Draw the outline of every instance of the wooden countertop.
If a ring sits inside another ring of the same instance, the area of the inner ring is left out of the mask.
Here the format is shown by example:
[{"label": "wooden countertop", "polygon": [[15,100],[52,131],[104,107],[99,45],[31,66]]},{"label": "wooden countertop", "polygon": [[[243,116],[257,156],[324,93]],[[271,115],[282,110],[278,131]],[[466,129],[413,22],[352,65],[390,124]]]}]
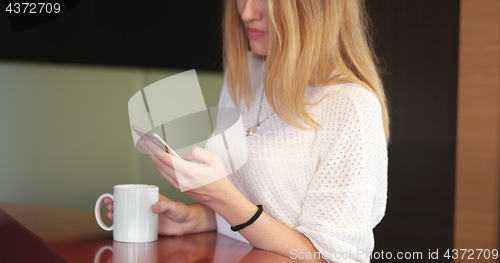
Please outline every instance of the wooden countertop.
[{"label": "wooden countertop", "polygon": [[[15,203],[0,202],[0,262],[49,262],[53,263],[64,262],[169,262],[259,262],[293,262],[292,260],[267,251],[256,249],[250,245],[227,237],[213,231],[177,237],[165,236],[160,236],[156,242],[138,244],[117,242],[112,240],[112,232],[103,231],[98,225],[93,212]],[[112,224],[108,219],[107,224]]]}]

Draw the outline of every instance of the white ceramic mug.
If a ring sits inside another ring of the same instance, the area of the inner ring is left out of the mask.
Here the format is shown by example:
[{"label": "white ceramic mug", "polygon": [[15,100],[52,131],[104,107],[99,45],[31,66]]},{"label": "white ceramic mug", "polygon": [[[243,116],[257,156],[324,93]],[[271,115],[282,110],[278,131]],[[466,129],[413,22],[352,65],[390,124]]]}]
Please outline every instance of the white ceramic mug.
[{"label": "white ceramic mug", "polygon": [[[95,211],[96,219],[98,223],[104,230],[109,231],[113,230],[113,237],[114,241],[139,243],[156,241],[158,237],[158,215],[152,212],[151,206],[159,201],[159,186],[139,184],[126,184],[124,185],[114,185],[114,195],[107,193],[100,196],[96,202]],[[113,214],[113,226],[107,226],[102,222],[100,210],[101,203],[105,197],[110,197],[113,201],[114,205]]]}]

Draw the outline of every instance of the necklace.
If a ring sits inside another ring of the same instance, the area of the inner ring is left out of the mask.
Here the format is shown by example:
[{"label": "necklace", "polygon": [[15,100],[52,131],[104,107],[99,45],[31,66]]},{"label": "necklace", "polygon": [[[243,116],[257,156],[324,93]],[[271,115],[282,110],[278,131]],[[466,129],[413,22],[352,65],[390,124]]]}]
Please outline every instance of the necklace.
[{"label": "necklace", "polygon": [[250,136],[254,134],[257,130],[257,127],[266,120],[272,115],[276,112],[274,112],[270,114],[263,120],[259,122],[261,109],[262,105],[263,97],[264,93],[264,89],[262,92],[260,104],[259,108],[257,121],[256,125],[253,126],[248,129],[247,130],[245,133],[246,136]]}]

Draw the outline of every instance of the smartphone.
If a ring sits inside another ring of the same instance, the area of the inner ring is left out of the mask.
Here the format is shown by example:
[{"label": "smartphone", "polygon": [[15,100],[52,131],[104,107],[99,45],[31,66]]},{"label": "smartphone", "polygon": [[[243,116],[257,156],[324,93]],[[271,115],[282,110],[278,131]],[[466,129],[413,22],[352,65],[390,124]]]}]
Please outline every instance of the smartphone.
[{"label": "smartphone", "polygon": [[146,140],[146,139],[151,141],[161,148],[161,149],[165,149],[166,152],[179,158],[181,158],[158,134],[154,132],[138,126],[136,125],[132,125],[132,129],[143,139]]}]

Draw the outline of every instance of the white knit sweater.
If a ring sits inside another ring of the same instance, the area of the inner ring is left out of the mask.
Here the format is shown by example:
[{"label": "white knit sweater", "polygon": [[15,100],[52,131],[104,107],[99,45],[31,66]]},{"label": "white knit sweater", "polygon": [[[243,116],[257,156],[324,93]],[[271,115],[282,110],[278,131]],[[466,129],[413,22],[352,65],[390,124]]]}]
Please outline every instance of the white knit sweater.
[{"label": "white knit sweater", "polygon": [[[316,122],[321,125],[316,133],[314,129],[304,130],[288,125],[274,114],[259,126],[255,134],[246,138],[248,147],[248,160],[244,166],[228,177],[235,187],[254,204],[262,204],[265,212],[276,220],[308,237],[317,250],[330,262],[369,262],[367,255],[372,252],[374,245],[373,229],[384,216],[387,196],[387,172],[388,158],[380,105],[378,99],[369,91],[360,85],[352,84],[343,84],[317,88],[308,85],[305,96],[308,101],[317,101],[330,91],[329,96],[316,105],[306,108]],[[252,87],[256,101],[250,110],[243,106],[242,117],[245,130],[256,124],[263,83],[264,61],[253,57],[249,51],[249,70]],[[222,217],[216,214],[218,232],[241,241],[248,242],[243,236],[230,230],[230,226]],[[220,99],[219,107],[235,107],[228,92],[227,83],[224,82]],[[260,117],[260,121],[273,112],[264,95]],[[290,257],[299,256],[299,251],[292,251]]]}]

